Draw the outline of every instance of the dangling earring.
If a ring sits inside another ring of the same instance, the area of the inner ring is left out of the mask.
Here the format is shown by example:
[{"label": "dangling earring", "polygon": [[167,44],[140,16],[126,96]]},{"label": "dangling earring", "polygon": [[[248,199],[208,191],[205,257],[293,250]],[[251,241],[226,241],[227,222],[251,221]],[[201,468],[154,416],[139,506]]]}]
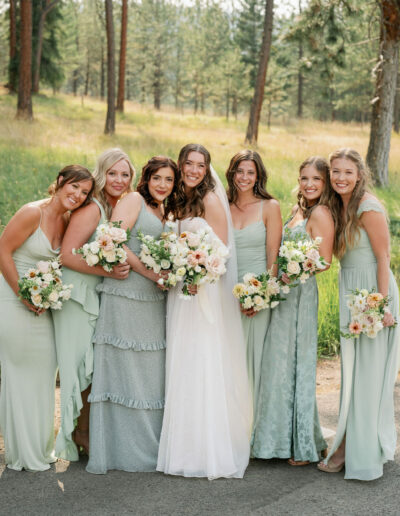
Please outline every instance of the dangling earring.
[{"label": "dangling earring", "polygon": [[254,193],[257,193],[258,189],[258,181],[256,181],[253,188]]}]

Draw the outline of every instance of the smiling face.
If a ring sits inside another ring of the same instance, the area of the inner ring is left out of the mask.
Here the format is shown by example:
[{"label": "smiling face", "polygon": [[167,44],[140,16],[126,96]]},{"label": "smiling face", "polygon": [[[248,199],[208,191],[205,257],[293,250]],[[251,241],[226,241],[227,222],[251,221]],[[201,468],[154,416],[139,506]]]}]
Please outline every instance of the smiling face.
[{"label": "smiling face", "polygon": [[56,195],[62,205],[66,210],[71,211],[76,209],[80,207],[85,201],[92,188],[93,181],[89,180],[84,180],[77,182],[69,182],[65,183],[62,187],[58,189]]},{"label": "smiling face", "polygon": [[157,204],[162,204],[165,199],[170,195],[173,189],[174,185],[175,178],[174,171],[169,167],[162,167],[152,174],[148,182],[148,190],[151,196]]},{"label": "smiling face", "polygon": [[182,179],[185,185],[186,189],[192,189],[199,185],[203,180],[206,174],[207,170],[206,164],[205,157],[202,153],[195,151],[191,151],[188,155],[182,166]]},{"label": "smiling face", "polygon": [[236,171],[234,177],[234,183],[236,187],[240,192],[244,193],[249,191],[253,191],[255,184],[257,180],[257,169],[255,163],[251,160],[244,160],[239,163]]},{"label": "smiling face", "polygon": [[127,162],[122,158],[121,160],[115,163],[106,173],[106,183],[104,187],[105,192],[107,197],[114,198],[120,198],[122,194],[126,192],[130,185],[131,179],[131,175],[129,166]]},{"label": "smiling face", "polygon": [[301,170],[299,178],[299,188],[300,192],[306,201],[308,206],[315,204],[320,198],[324,190],[325,186],[325,181],[323,175],[312,165],[307,165]]},{"label": "smiling face", "polygon": [[351,197],[352,194],[360,178],[360,174],[357,167],[356,163],[347,158],[336,158],[331,161],[330,178],[332,187],[337,193],[343,197]]}]

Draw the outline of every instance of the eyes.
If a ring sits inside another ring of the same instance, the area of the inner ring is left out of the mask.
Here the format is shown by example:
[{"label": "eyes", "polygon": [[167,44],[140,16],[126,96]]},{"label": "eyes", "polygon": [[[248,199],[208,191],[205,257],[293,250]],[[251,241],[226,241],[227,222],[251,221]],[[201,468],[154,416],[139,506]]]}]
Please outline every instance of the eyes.
[{"label": "eyes", "polygon": [[[107,173],[107,176],[114,177],[118,176],[119,174],[118,172],[111,170],[110,169]],[[130,178],[130,173],[128,172],[122,172],[120,175],[124,178]]]},{"label": "eyes", "polygon": [[256,174],[257,173],[253,170],[246,170],[239,168],[238,168],[236,172],[237,175],[243,175],[247,173],[247,175],[251,176],[255,176]]},{"label": "eyes", "polygon": [[[185,160],[185,165],[191,166],[195,164],[195,163],[189,160],[187,160],[186,162]],[[205,163],[196,163],[196,164],[199,168],[204,169],[205,167]]]},{"label": "eyes", "polygon": [[[159,175],[155,174],[151,177],[152,180],[157,181],[161,181],[162,179],[163,178]],[[174,181],[174,177],[170,176],[169,177],[165,177],[165,181],[172,184]]]},{"label": "eyes", "polygon": [[314,181],[314,182],[321,181],[322,183],[323,179],[323,178],[319,176],[314,176],[311,178],[306,177],[308,176],[301,176],[300,179],[300,181],[305,182],[309,180],[310,179]]}]

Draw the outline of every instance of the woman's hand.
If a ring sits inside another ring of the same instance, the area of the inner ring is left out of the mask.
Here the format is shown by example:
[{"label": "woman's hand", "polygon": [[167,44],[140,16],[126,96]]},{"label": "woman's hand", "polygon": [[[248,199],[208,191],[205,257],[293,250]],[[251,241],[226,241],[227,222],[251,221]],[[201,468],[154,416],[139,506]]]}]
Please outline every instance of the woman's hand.
[{"label": "woman's hand", "polygon": [[117,265],[113,267],[113,270],[109,273],[109,277],[115,279],[119,280],[123,280],[127,278],[129,274],[130,270],[130,266],[129,263],[125,262]]},{"label": "woman's hand", "polygon": [[20,300],[28,309],[29,310],[35,313],[35,315],[40,315],[45,312],[45,309],[43,308],[38,307],[30,303],[25,299],[21,299],[20,297]]},{"label": "woman's hand", "polygon": [[395,324],[395,320],[393,316],[390,312],[391,311],[386,311],[388,312],[385,312],[382,322],[384,327],[389,327],[394,325]]},{"label": "woman's hand", "polygon": [[290,285],[291,281],[290,277],[285,273],[284,272],[280,278],[286,285]]},{"label": "woman's hand", "polygon": [[240,311],[245,315],[250,318],[254,317],[255,316],[257,312],[255,311],[253,307],[248,309],[244,309],[241,304],[240,307]]},{"label": "woman's hand", "polygon": [[197,295],[198,291],[198,286],[193,284],[188,284],[187,287],[188,293],[191,295]]}]

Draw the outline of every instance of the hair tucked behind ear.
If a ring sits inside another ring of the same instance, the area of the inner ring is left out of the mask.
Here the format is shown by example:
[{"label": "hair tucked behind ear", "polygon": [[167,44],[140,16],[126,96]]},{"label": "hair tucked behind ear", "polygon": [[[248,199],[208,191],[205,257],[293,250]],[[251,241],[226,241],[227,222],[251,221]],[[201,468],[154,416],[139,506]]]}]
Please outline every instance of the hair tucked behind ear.
[{"label": "hair tucked behind ear", "polygon": [[316,204],[309,206],[299,188],[297,196],[298,205],[302,212],[304,218],[309,218],[312,210],[314,208],[318,205],[328,205],[332,188],[330,183],[329,170],[329,164],[325,158],[318,156],[312,156],[303,161],[299,168],[299,177],[305,167],[311,166],[315,168],[321,175],[324,181],[324,189]]},{"label": "hair tucked behind ear", "polygon": [[88,169],[80,165],[69,165],[65,167],[59,172],[55,181],[50,185],[48,189],[48,193],[52,196],[66,184],[69,183],[78,183],[78,182],[90,180],[92,184],[89,192],[86,199],[81,206],[84,206],[91,202],[92,197],[95,187],[95,182],[94,178],[91,173]]}]

